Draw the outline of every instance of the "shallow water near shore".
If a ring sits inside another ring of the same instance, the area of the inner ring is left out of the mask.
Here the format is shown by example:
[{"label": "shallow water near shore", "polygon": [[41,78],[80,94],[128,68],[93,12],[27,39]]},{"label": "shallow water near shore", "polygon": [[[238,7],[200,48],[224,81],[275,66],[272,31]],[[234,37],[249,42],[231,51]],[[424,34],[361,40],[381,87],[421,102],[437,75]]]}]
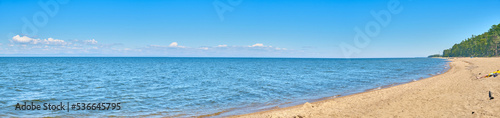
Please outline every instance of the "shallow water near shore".
[{"label": "shallow water near shore", "polygon": [[[373,59],[330,59],[308,58],[147,58],[115,57],[103,58],[99,57],[77,58],[55,58],[14,57],[10,58],[0,58],[0,108],[1,116],[68,116],[72,115],[87,116],[176,116],[187,117],[218,113],[220,115],[232,115],[252,112],[273,107],[299,104],[309,101],[337,95],[346,95],[397,83],[405,83],[445,72],[449,68],[446,60],[433,58],[395,58]],[[25,102],[37,104],[50,103],[121,103],[121,110],[115,110],[45,111],[24,111],[14,110],[16,104]]]}]

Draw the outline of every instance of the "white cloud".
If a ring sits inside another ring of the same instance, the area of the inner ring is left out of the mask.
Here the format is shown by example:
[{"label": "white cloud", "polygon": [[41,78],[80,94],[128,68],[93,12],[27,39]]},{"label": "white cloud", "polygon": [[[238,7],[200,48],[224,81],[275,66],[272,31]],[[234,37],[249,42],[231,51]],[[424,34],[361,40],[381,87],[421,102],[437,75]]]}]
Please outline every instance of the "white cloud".
[{"label": "white cloud", "polygon": [[84,40],[83,42],[86,44],[97,44],[99,42],[94,39],[91,40]]},{"label": "white cloud", "polygon": [[274,48],[277,50],[288,50],[285,48]]},{"label": "white cloud", "polygon": [[177,42],[173,42],[167,46],[159,45],[149,45],[145,48],[188,48],[184,46],[179,46]]},{"label": "white cloud", "polygon": [[265,46],[261,43],[257,43],[251,46],[248,47],[263,47]]},{"label": "white cloud", "polygon": [[56,45],[63,45],[72,44],[67,42],[66,42],[63,40],[62,40],[51,38],[41,40],[43,39],[36,39],[25,36],[21,36],[17,35],[13,37],[11,41],[13,41],[15,43],[20,43],[27,44],[25,43],[34,44],[39,44]]},{"label": "white cloud", "polygon": [[17,35],[12,38],[14,42],[23,43],[28,43],[32,41],[33,39],[26,36],[22,36],[22,37],[18,35]]},{"label": "white cloud", "polygon": [[255,44],[247,47],[273,47],[271,46],[265,46],[265,45],[261,43],[257,43]]},{"label": "white cloud", "polygon": [[50,38],[47,39],[44,39],[42,42],[46,44],[55,45],[64,45],[69,44],[63,40],[56,39]]},{"label": "white cloud", "polygon": [[167,47],[174,47],[181,48],[185,48],[185,46],[179,46],[177,42],[173,42]]},{"label": "white cloud", "polygon": [[210,48],[207,47],[202,47],[200,48],[197,49],[207,50]]},{"label": "white cloud", "polygon": [[171,47],[177,47],[178,45],[178,43],[177,42],[173,42],[168,46]]},{"label": "white cloud", "polygon": [[227,47],[227,45],[219,45],[216,47]]},{"label": "white cloud", "polygon": [[[116,54],[117,51],[112,47],[121,44],[98,44],[97,45],[98,41],[94,39],[88,40],[64,40],[53,38],[41,39],[37,38],[33,38],[26,36],[14,35],[9,43],[5,45],[4,50],[5,48],[4,54],[14,54],[29,55],[33,54],[40,55],[74,55],[72,54],[85,55],[90,54],[97,55]],[[125,52],[117,52],[119,53],[123,53]]]}]

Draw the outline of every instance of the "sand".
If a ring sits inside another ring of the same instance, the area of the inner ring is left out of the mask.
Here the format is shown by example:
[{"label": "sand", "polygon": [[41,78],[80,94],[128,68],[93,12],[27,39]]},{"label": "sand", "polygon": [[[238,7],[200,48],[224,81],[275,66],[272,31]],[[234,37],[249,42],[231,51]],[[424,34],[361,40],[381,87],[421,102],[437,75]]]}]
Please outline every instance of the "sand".
[{"label": "sand", "polygon": [[[271,118],[282,117],[310,118],[335,117],[500,117],[500,77],[480,79],[475,79],[479,72],[483,75],[500,69],[500,58],[456,58],[450,59],[450,69],[445,73],[428,78],[413,82],[382,89],[331,99],[284,108],[279,108],[255,113],[232,116],[233,117]],[[490,90],[494,99],[490,100],[489,95]]]}]

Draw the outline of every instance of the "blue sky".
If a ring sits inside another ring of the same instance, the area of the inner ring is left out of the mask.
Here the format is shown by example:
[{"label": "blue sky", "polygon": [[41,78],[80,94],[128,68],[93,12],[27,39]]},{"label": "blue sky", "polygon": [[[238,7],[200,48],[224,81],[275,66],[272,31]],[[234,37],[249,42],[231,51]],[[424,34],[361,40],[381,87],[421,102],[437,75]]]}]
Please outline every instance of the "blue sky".
[{"label": "blue sky", "polygon": [[[0,0],[0,56],[135,56],[200,57],[315,57],[338,58],[423,57],[433,54],[439,53],[473,34],[480,34],[488,30],[494,24],[500,24],[500,0],[376,0],[223,0],[82,0]],[[370,32],[369,41],[365,40],[356,43],[356,37],[361,35],[355,31],[356,27],[365,33]],[[385,14],[378,17],[372,15],[372,11],[376,14],[390,13],[390,18]],[[385,27],[377,18],[387,21]],[[400,10],[393,14],[391,10]]]}]

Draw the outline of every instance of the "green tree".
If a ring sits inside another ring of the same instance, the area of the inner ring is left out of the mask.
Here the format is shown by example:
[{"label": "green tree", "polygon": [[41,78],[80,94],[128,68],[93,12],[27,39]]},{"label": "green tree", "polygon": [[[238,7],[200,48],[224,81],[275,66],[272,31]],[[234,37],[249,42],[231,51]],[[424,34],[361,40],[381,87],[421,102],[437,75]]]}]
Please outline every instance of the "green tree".
[{"label": "green tree", "polygon": [[460,43],[454,45],[449,49],[444,50],[442,56],[445,57],[467,57],[471,56],[480,57],[485,57],[498,56],[499,54],[498,48],[500,47],[500,24],[496,25],[494,25],[486,32],[482,34],[478,35],[472,35],[471,38],[468,38],[464,40]]}]

